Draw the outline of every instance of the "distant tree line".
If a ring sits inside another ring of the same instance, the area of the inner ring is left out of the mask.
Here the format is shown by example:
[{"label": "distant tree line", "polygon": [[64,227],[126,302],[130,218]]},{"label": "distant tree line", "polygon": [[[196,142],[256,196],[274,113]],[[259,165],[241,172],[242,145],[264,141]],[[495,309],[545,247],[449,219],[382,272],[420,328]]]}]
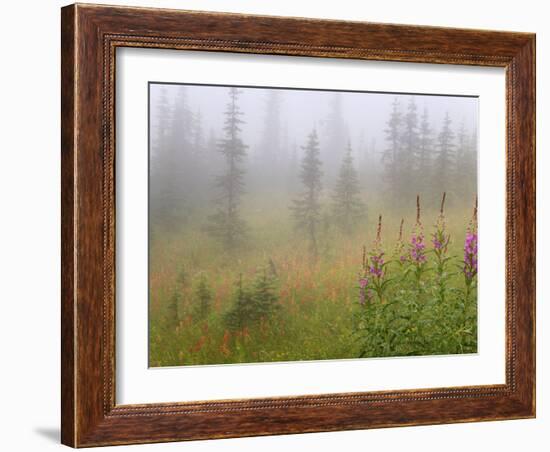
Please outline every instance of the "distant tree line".
[{"label": "distant tree line", "polygon": [[[247,121],[239,103],[241,89],[229,88],[223,130],[205,133],[202,112],[191,110],[187,97],[187,87],[179,87],[175,99],[169,100],[166,89],[161,89],[154,103],[156,123],[152,130],[150,146],[150,219],[152,227],[174,230],[186,223],[197,207],[215,204],[203,228],[227,250],[232,251],[245,241],[248,229],[242,210],[242,200],[246,192],[255,192],[257,187],[269,187],[271,191],[284,190],[292,199],[290,209],[297,229],[307,236],[311,255],[316,256],[318,252],[318,234],[327,211],[332,223],[347,233],[367,217],[366,199],[380,197],[396,208],[405,207],[418,193],[427,203],[436,202],[441,192],[446,192],[449,204],[463,202],[469,204],[476,191],[477,130],[467,130],[464,124],[456,128],[447,112],[438,131],[431,123],[428,108],[419,114],[416,99],[412,95],[405,106],[401,103],[402,96],[395,96],[384,132],[385,144],[381,152],[377,152],[377,142],[361,133],[356,148],[352,147],[342,108],[340,93],[333,94],[326,120],[320,121],[310,132],[303,146],[299,146],[294,138],[290,138],[283,119],[284,92],[270,89],[265,98],[262,137],[251,156],[242,134]],[[329,199],[325,207],[324,193]]]},{"label": "distant tree line", "polygon": [[448,113],[445,114],[441,128],[437,134],[430,124],[428,110],[424,109],[423,113],[419,118],[415,98],[411,97],[404,112],[397,96],[392,105],[392,110],[385,130],[386,146],[381,156],[385,193],[395,206],[401,206],[411,202],[417,194],[421,194],[422,198],[435,202],[440,193],[446,192],[451,199],[451,203],[460,201],[470,203],[476,190],[477,130],[468,133],[463,123],[456,132]]}]

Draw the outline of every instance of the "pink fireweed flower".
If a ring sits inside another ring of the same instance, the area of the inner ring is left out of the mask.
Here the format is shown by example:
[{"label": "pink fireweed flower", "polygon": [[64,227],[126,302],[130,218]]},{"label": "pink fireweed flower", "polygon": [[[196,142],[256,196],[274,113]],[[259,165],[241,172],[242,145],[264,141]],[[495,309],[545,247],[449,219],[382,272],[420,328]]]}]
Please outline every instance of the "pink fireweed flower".
[{"label": "pink fireweed flower", "polygon": [[432,240],[433,245],[436,250],[441,250],[443,246],[442,242],[440,241],[435,237]]},{"label": "pink fireweed flower", "polygon": [[441,204],[440,213],[435,226],[436,230],[432,235],[432,244],[436,252],[438,252],[438,255],[445,254],[450,240],[450,235],[446,231],[446,226],[444,214],[444,202],[445,204],[446,193],[444,193]]},{"label": "pink fireweed flower", "polygon": [[366,295],[367,287],[369,282],[367,276],[366,277],[367,271],[367,257],[366,248],[367,247],[363,246],[362,261],[362,266],[361,270],[359,274],[359,302],[363,307],[366,302]]},{"label": "pink fireweed flower", "polygon": [[368,261],[365,262],[368,272],[371,275],[378,279],[382,278],[384,275],[384,253],[382,249],[381,237],[382,218],[380,214],[377,230],[377,234]]},{"label": "pink fireweed flower", "polygon": [[477,232],[470,230],[466,234],[464,245],[464,266],[463,271],[468,282],[471,282],[477,274],[478,266],[478,260],[477,256],[478,248],[478,241]]},{"label": "pink fireweed flower", "polygon": [[411,239],[409,247],[409,252],[410,260],[415,264],[422,264],[426,262],[427,258],[426,259],[425,248],[424,235],[421,229],[420,228],[411,235]]},{"label": "pink fireweed flower", "polygon": [[404,219],[402,219],[400,225],[399,234],[397,242],[394,250],[393,257],[395,259],[403,265],[407,260],[407,254],[405,248],[405,244],[403,241],[403,229]]},{"label": "pink fireweed flower", "polygon": [[448,234],[446,234],[444,230],[439,230],[434,233],[432,238],[432,242],[434,249],[443,253],[446,253],[448,244],[450,238]]},{"label": "pink fireweed flower", "polygon": [[380,278],[384,276],[384,267],[383,269],[384,263],[384,253],[379,250],[375,250],[371,255],[370,258],[370,264],[368,270],[369,274],[370,274],[377,278]]},{"label": "pink fireweed flower", "polygon": [[409,246],[409,258],[412,263],[418,266],[424,264],[427,260],[425,252],[426,245],[425,244],[425,239],[423,231],[423,227],[420,218],[420,199],[417,194],[417,212],[416,223],[412,232],[410,241]]},{"label": "pink fireweed flower", "polygon": [[371,250],[368,254],[365,246],[363,247],[362,266],[362,271],[359,277],[359,300],[361,305],[365,304],[367,298],[371,301],[376,293],[381,300],[383,289],[383,279],[385,275],[385,267],[384,254],[381,243],[381,216],[379,216],[376,238],[374,242]]},{"label": "pink fireweed flower", "polygon": [[477,273],[478,269],[478,246],[477,223],[477,198],[476,198],[473,215],[467,230],[464,245],[464,264],[463,271],[468,285],[470,285]]}]

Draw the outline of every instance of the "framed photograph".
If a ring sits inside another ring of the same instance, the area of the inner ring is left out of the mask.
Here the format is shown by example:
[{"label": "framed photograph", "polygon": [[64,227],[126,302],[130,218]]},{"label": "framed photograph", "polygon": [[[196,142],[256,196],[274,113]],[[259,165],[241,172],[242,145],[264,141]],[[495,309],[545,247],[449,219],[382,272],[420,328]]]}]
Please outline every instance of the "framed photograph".
[{"label": "framed photograph", "polygon": [[535,38],[534,34],[77,4],[62,8],[62,443],[78,447],[523,418],[535,417]]}]

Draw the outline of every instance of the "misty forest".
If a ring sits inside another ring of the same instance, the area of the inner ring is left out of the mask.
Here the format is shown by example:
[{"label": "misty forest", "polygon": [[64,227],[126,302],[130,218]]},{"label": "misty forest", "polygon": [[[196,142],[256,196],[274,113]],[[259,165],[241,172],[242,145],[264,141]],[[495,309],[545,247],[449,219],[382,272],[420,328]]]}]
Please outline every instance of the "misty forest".
[{"label": "misty forest", "polygon": [[149,361],[150,367],[472,353],[477,352],[477,98],[470,97],[150,83],[149,88]]}]

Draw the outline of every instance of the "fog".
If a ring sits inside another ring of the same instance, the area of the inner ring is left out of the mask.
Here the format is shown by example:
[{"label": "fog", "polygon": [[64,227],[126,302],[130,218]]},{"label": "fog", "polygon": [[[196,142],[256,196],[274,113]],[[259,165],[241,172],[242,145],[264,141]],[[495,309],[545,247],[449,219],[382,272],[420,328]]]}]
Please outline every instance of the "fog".
[{"label": "fog", "polygon": [[[152,214],[160,221],[170,222],[168,218],[176,211],[191,211],[221,197],[219,177],[228,177],[227,149],[223,149],[223,143],[236,138],[242,145],[242,155],[238,159],[238,205],[243,193],[282,192],[290,196],[303,190],[303,161],[308,137],[314,130],[319,142],[323,192],[328,196],[335,186],[346,151],[349,146],[353,169],[357,172],[362,199],[368,203],[385,201],[395,208],[418,193],[429,199],[436,200],[446,191],[451,204],[470,203],[476,191],[478,99],[474,97],[389,93],[333,91],[247,87],[239,87],[233,100],[230,95],[231,88],[223,86],[193,85],[151,83],[149,87],[150,105],[150,165]],[[231,107],[237,121],[231,124]]]},{"label": "fog", "polygon": [[[286,128],[288,136],[300,143],[314,127],[322,129],[330,114],[331,101],[338,95],[341,100],[341,109],[345,127],[345,134],[355,150],[362,140],[375,140],[378,145],[383,146],[387,119],[391,111],[393,100],[397,98],[405,110],[410,97],[414,97],[420,114],[427,108],[432,126],[438,131],[447,111],[455,127],[464,124],[469,131],[476,129],[478,116],[477,112],[478,106],[477,97],[464,97],[416,94],[412,96],[407,94],[310,90],[294,89],[241,88],[240,104],[246,123],[242,128],[244,141],[250,144],[250,156],[258,153],[264,127],[267,101],[270,92],[277,91],[281,98],[280,114],[283,133]],[[185,91],[189,108],[193,111],[200,111],[203,118],[205,131],[220,131],[223,124],[223,113],[226,107],[228,88],[223,86],[167,84],[151,84],[150,89],[152,131],[156,129],[159,123],[167,119],[159,117],[157,105],[161,91],[165,91],[169,100],[174,103],[180,91]]]}]

